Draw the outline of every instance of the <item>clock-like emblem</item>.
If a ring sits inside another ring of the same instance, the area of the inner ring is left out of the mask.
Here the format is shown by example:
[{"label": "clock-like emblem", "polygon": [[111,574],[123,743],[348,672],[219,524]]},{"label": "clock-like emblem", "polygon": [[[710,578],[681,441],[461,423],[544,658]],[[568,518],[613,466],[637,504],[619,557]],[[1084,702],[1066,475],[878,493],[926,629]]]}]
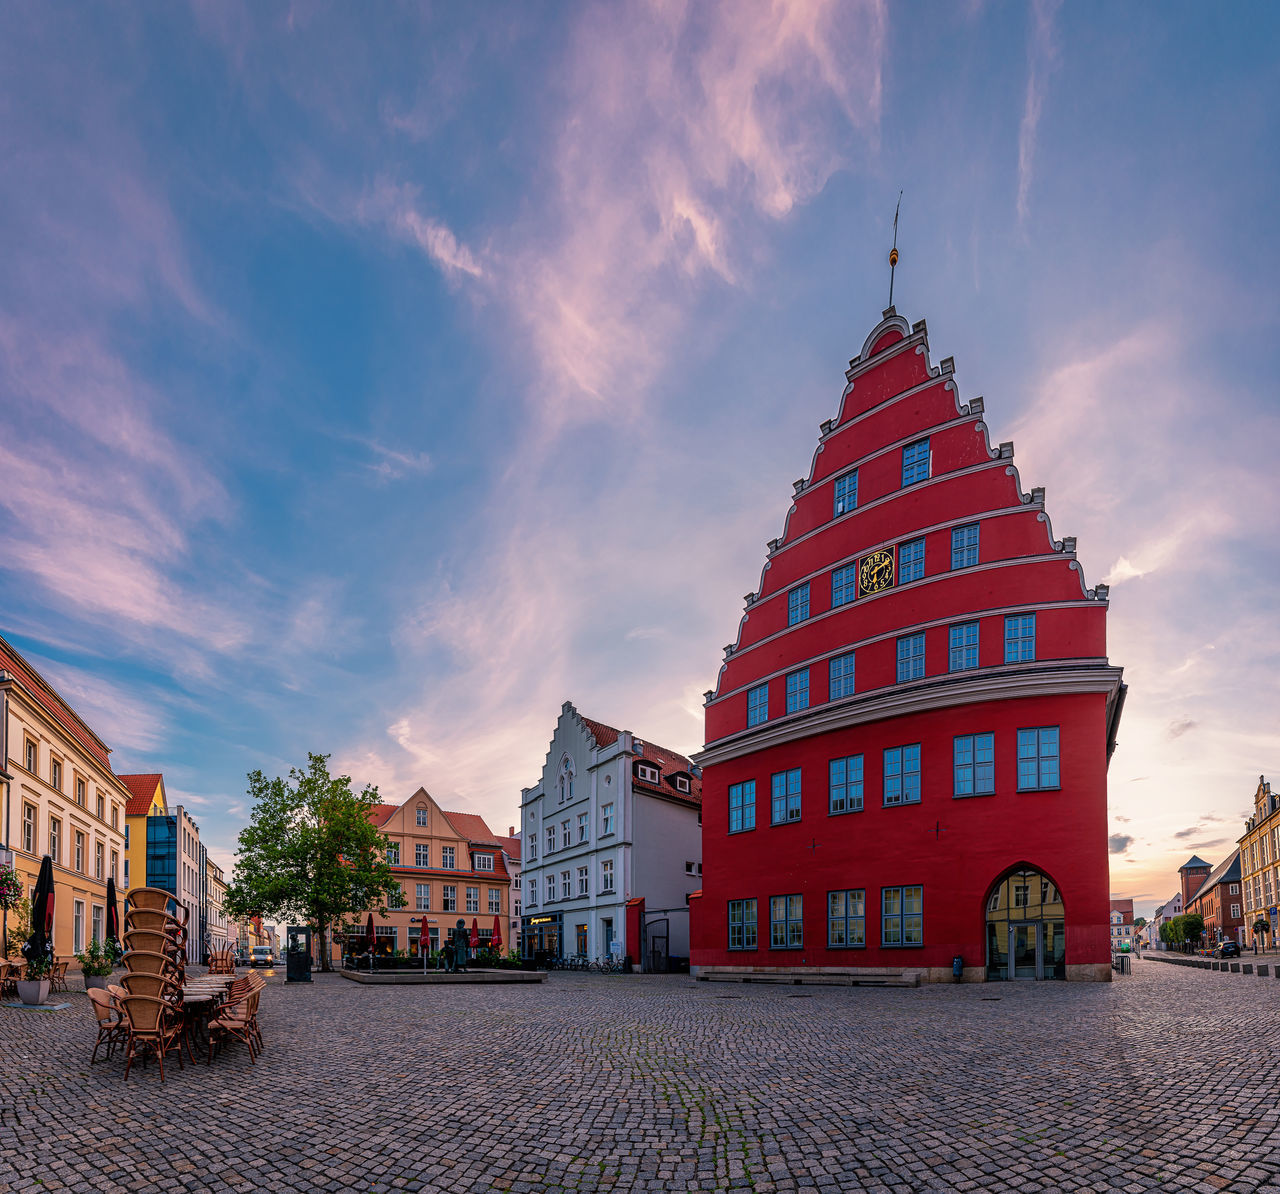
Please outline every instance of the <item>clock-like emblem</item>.
[{"label": "clock-like emblem", "polygon": [[894,581],[894,556],[892,550],[881,550],[872,553],[862,559],[859,565],[858,582],[860,595],[872,593],[891,587]]}]

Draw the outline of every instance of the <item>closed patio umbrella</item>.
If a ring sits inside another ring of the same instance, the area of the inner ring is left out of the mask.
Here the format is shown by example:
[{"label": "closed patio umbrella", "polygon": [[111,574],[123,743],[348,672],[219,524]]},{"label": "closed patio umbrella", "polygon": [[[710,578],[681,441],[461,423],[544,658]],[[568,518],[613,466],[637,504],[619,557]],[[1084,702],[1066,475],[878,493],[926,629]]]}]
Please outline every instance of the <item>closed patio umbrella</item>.
[{"label": "closed patio umbrella", "polygon": [[55,903],[55,894],[52,858],[46,854],[42,860],[32,901],[32,933],[22,952],[29,961],[40,958],[52,953]]},{"label": "closed patio umbrella", "polygon": [[471,949],[475,949],[479,947],[480,941],[477,919],[473,917],[469,942]]},{"label": "closed patio umbrella", "polygon": [[501,928],[500,917],[495,914],[493,925],[491,944],[495,949],[501,949],[503,942]]},{"label": "closed patio umbrella", "polygon": [[374,950],[376,939],[374,920],[374,914],[370,912],[367,923],[366,930],[366,942],[368,950],[371,954]]},{"label": "closed patio umbrella", "polygon": [[117,895],[114,877],[109,877],[106,886],[106,936],[108,940],[119,940],[120,935],[119,926],[119,915],[117,903]]}]

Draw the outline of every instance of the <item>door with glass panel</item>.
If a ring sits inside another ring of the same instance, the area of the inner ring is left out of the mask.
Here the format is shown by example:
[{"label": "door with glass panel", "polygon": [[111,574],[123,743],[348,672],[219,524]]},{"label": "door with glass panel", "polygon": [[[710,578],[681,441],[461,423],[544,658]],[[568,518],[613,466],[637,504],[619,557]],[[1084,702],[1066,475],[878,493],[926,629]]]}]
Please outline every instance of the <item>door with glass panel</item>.
[{"label": "door with glass panel", "polygon": [[990,892],[986,906],[987,980],[1042,979],[1065,979],[1065,914],[1061,895],[1053,881],[1038,871],[1022,868],[1007,874]]}]

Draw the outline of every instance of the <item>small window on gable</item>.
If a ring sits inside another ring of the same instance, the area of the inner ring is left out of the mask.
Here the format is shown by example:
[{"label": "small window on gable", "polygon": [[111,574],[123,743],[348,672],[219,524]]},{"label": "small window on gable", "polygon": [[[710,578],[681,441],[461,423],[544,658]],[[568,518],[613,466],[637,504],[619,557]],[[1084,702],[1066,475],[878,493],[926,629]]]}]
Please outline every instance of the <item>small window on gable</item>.
[{"label": "small window on gable", "polygon": [[677,775],[674,782],[677,790],[687,794],[690,790],[689,778],[681,775]]},{"label": "small window on gable", "polygon": [[415,811],[415,825],[421,827],[426,827],[428,824],[428,809],[424,806],[418,806]]},{"label": "small window on gable", "polygon": [[638,778],[645,782],[656,783],[660,781],[660,774],[657,768],[645,763],[638,763],[636,769]]}]

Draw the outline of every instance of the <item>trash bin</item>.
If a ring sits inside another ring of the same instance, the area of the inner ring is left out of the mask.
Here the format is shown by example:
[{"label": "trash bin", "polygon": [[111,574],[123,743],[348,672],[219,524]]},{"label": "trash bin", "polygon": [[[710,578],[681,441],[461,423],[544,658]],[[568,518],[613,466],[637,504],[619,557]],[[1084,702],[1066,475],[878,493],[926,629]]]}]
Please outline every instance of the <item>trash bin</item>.
[{"label": "trash bin", "polygon": [[961,981],[963,970],[963,957],[958,955],[953,957],[952,968],[953,979],[957,982]]},{"label": "trash bin", "polygon": [[311,982],[311,928],[300,926],[289,926],[287,930],[286,965],[286,982]]}]

